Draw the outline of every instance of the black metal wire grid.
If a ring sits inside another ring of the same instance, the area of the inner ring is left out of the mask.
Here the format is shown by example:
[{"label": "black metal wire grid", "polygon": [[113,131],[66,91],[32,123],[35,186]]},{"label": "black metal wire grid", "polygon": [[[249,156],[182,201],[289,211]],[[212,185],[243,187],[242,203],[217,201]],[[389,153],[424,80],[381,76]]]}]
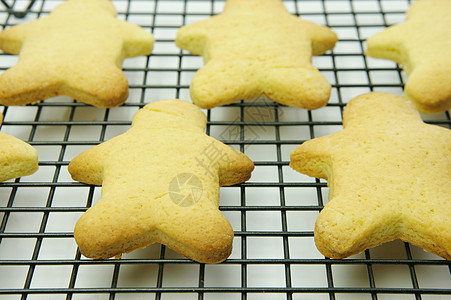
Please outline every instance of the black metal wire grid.
[{"label": "black metal wire grid", "polygon": [[[72,181],[67,171],[68,162],[80,152],[126,131],[135,112],[146,103],[164,98],[179,98],[189,100],[189,82],[203,60],[176,48],[174,44],[175,33],[179,27],[221,12],[225,1],[211,0],[162,1],[114,0],[119,16],[154,33],[156,40],[153,55],[126,60],[123,68],[130,82],[130,98],[122,107],[103,109],[88,106],[65,97],[60,97],[24,107],[3,107],[4,122],[0,130],[25,140],[38,149],[40,170],[33,175],[0,183],[0,294],[1,298],[88,299],[254,299],[451,299],[451,263],[409,244],[398,241],[391,242],[344,260],[325,259],[316,249],[313,242],[313,226],[317,215],[327,201],[328,190],[325,181],[307,177],[292,171],[288,165],[290,152],[303,141],[341,130],[341,110],[351,98],[365,92],[378,90],[401,94],[406,75],[395,63],[363,57],[366,38],[392,24],[402,22],[410,1],[284,1],[290,12],[319,24],[328,25],[338,33],[340,40],[333,51],[312,60],[334,86],[330,102],[326,107],[311,111],[281,106],[265,99],[246,101],[205,111],[208,117],[207,133],[244,152],[255,162],[256,168],[250,181],[239,185],[221,188],[220,208],[232,224],[235,232],[234,249],[230,258],[223,263],[215,265],[200,264],[184,258],[167,248],[156,244],[123,256],[121,260],[94,261],[81,256],[73,239],[73,226],[82,213],[99,199],[100,187],[90,186]],[[15,1],[0,11],[1,29],[46,15],[61,1],[40,0],[29,6],[30,1]],[[451,128],[450,114],[446,113],[423,117],[428,123]],[[5,70],[15,63],[17,57],[0,53],[0,70]]]}]

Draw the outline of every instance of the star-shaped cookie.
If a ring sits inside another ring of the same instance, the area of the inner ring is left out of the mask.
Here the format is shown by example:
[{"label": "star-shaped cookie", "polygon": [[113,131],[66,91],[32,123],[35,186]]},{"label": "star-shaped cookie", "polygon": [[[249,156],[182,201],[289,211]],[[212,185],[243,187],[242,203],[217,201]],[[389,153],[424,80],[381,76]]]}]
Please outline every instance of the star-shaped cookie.
[{"label": "star-shaped cookie", "polygon": [[137,26],[116,18],[116,11],[112,3],[108,0],[68,0],[55,8],[50,15],[33,21],[8,28],[0,33],[0,49],[7,53],[20,55],[17,64],[0,75],[0,104],[7,105],[23,105],[35,102],[59,95],[66,95],[82,102],[100,107],[111,107],[121,105],[128,98],[128,82],[122,71],[122,63],[124,58],[150,54],[152,49],[154,40],[151,34]]},{"label": "star-shaped cookie", "polygon": [[[38,170],[38,154],[35,148],[24,142],[10,135],[0,132],[0,182],[19,177],[32,174]],[[2,123],[3,117],[0,113],[0,126]]]},{"label": "star-shaped cookie", "polygon": [[206,116],[198,107],[186,101],[178,100],[162,100],[147,105],[135,114],[131,129],[123,134],[84,152],[72,160],[69,165],[69,171],[73,179],[89,184],[102,185],[102,199],[89,209],[78,221],[75,227],[74,236],[82,254],[91,258],[104,259],[158,242],[164,244],[183,255],[200,262],[216,263],[226,259],[232,251],[233,231],[229,223],[218,208],[219,186],[237,184],[249,179],[254,166],[251,160],[242,153],[205,134]]},{"label": "star-shaped cookie", "polygon": [[327,104],[330,94],[331,86],[318,70],[310,64],[312,55],[319,55],[334,47],[337,37],[333,31],[326,27],[302,20],[290,14],[280,0],[227,0],[223,13],[181,28],[177,34],[176,45],[194,54],[203,56],[205,65],[196,72],[190,87],[192,102],[205,109],[232,103],[242,99],[252,99],[262,94],[281,104],[310,109],[316,109]]},{"label": "star-shaped cookie", "polygon": [[404,23],[392,26],[373,36],[367,40],[367,55],[378,58],[389,59],[401,64],[408,77],[405,87],[405,95],[410,98],[420,112],[427,113],[437,113],[451,109],[451,0],[420,0],[413,3],[409,9]]},{"label": "star-shaped cookie", "polygon": [[344,258],[385,242],[397,239],[412,243],[449,260],[451,256],[451,131],[445,128],[424,123],[410,101],[406,98],[380,92],[374,92],[357,97],[349,102],[344,110],[343,121],[344,129],[336,133],[311,140],[302,144],[291,153],[291,167],[299,172],[312,176],[327,179],[330,190],[328,203],[320,213],[315,226],[314,234],[317,247],[325,256],[333,258]]}]

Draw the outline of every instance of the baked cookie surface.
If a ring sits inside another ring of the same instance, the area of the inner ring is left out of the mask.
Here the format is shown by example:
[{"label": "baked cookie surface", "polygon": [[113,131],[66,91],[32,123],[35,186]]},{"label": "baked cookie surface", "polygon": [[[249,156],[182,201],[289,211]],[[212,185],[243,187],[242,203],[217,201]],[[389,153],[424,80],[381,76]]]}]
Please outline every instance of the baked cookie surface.
[{"label": "baked cookie surface", "polygon": [[191,98],[195,104],[203,108],[210,108],[231,103],[243,99],[252,99],[262,94],[281,104],[310,109],[318,108],[327,104],[330,94],[331,86],[318,70],[310,64],[312,55],[319,55],[334,47],[337,37],[333,31],[326,27],[302,20],[290,14],[280,0],[227,0],[223,13],[210,18],[181,28],[177,34],[176,45],[194,54],[203,56],[205,65],[195,74],[190,87]]},{"label": "baked cookie surface", "polygon": [[122,63],[124,58],[151,54],[154,40],[151,34],[139,27],[116,18],[116,11],[112,3],[108,0],[68,0],[55,8],[49,15],[30,22],[14,26],[0,32],[0,49],[7,53],[19,55],[18,63],[0,75],[0,104],[7,105],[25,105],[59,95],[66,95],[85,103],[100,107],[113,107],[122,104],[128,98],[128,82],[122,71]]},{"label": "baked cookie surface", "polygon": [[405,95],[412,100],[419,111],[425,113],[437,113],[451,109],[451,0],[420,0],[413,3],[409,9],[404,23],[389,27],[383,31],[374,35],[367,40],[367,55],[378,58],[389,59],[401,64],[408,77],[405,87]]},{"label": "baked cookie surface", "polygon": [[218,208],[219,194],[219,186],[237,184],[249,179],[254,166],[246,155],[204,134],[207,116],[197,107],[185,101],[177,100],[162,100],[147,105],[135,114],[131,129],[125,133],[84,152],[72,160],[69,165],[69,172],[74,180],[91,184],[102,185],[102,196],[100,201],[90,208],[77,222],[74,232],[75,238],[82,254],[90,258],[103,259],[144,247],[155,242],[159,242],[187,257],[202,262],[214,263],[222,261],[230,255],[232,249],[233,233],[232,227]]},{"label": "baked cookie surface", "polygon": [[[19,177],[33,174],[38,168],[38,154],[35,148],[24,142],[10,135],[0,132],[0,182]],[[0,113],[0,126],[2,123],[3,117]]]},{"label": "baked cookie surface", "polygon": [[388,241],[399,239],[421,247],[446,259],[451,259],[451,171],[451,131],[445,128],[423,123],[418,113],[408,99],[381,92],[376,92],[359,96],[349,102],[344,111],[343,120],[344,130],[308,141],[302,144],[291,153],[291,167],[299,172],[312,176],[327,179],[329,188],[329,202],[320,213],[315,225],[314,236],[317,247],[321,253],[330,258],[344,258]]}]

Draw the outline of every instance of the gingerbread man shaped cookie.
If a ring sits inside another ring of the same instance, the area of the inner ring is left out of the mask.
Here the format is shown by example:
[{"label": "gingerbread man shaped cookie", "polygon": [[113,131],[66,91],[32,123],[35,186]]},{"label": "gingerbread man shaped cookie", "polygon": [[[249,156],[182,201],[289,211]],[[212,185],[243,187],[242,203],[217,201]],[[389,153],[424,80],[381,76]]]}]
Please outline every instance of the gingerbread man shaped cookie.
[{"label": "gingerbread man shaped cookie", "polygon": [[89,209],[77,222],[74,232],[75,238],[82,254],[91,258],[101,259],[119,255],[156,242],[161,243],[187,257],[200,262],[216,263],[224,260],[231,254],[233,235],[232,227],[218,208],[219,186],[237,184],[249,179],[254,166],[247,156],[205,134],[206,116],[198,107],[185,101],[177,100],[162,100],[147,105],[135,114],[131,129],[123,134],[84,152],[70,162],[69,169],[73,179],[90,184],[102,185],[102,199]]},{"label": "gingerbread man shaped cookie", "polygon": [[451,259],[451,131],[445,128],[423,123],[418,113],[408,99],[381,92],[376,92],[360,96],[350,101],[346,106],[343,117],[344,130],[305,142],[292,152],[290,165],[294,169],[306,175],[327,179],[330,190],[329,195],[329,202],[320,213],[317,219],[314,232],[315,242],[320,252],[330,258],[343,258],[360,252],[366,249],[398,238],[421,247],[446,259]]},{"label": "gingerbread man shaped cookie", "polygon": [[0,32],[0,49],[7,53],[19,55],[18,63],[7,71],[0,75],[0,104],[7,105],[23,105],[35,102],[59,95],[66,95],[82,102],[100,107],[113,107],[121,104],[128,98],[128,82],[121,69],[124,58],[150,54],[152,49],[154,40],[151,34],[139,27],[116,18],[116,12],[112,3],[108,0],[69,0],[56,7],[50,15],[28,23],[17,25]]},{"label": "gingerbread man shaped cookie", "polygon": [[[0,182],[19,177],[32,174],[38,170],[38,154],[35,148],[24,142],[10,135],[0,132]],[[0,113],[0,126],[2,123],[3,117]]]},{"label": "gingerbread man shaped cookie", "polygon": [[205,65],[195,74],[190,87],[192,102],[205,109],[232,103],[242,99],[252,99],[262,94],[281,104],[310,109],[316,109],[327,104],[330,94],[331,86],[315,67],[311,63],[311,55],[319,55],[334,47],[337,37],[333,31],[326,27],[302,20],[289,14],[281,0],[227,0],[223,13],[214,17],[181,28],[178,32],[176,40],[177,46],[194,54],[203,56]]},{"label": "gingerbread man shaped cookie", "polygon": [[367,40],[367,55],[378,58],[389,59],[401,64],[408,77],[405,87],[405,94],[415,105],[420,112],[427,113],[437,113],[451,109],[451,0],[419,0],[410,6],[404,23],[392,26],[373,36]]}]

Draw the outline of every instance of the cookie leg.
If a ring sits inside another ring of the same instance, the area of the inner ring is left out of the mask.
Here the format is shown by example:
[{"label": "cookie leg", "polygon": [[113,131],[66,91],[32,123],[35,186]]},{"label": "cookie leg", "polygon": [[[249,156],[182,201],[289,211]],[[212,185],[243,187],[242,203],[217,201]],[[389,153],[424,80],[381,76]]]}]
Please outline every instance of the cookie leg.
[{"label": "cookie leg", "polygon": [[255,66],[251,63],[240,61],[214,59],[210,61],[196,73],[191,84],[190,91],[193,103],[202,108],[208,109],[217,106],[229,104],[242,99],[252,99],[258,96],[261,92],[255,72]]},{"label": "cookie leg", "polygon": [[52,71],[44,66],[35,65],[33,66],[29,66],[19,63],[18,64],[4,72],[0,77],[0,103],[4,105],[24,105],[32,103],[55,96],[59,95],[58,89],[62,82],[53,79],[51,75]]},{"label": "cookie leg", "polygon": [[62,70],[57,67],[53,68],[49,66],[33,65],[23,63],[19,63],[5,72],[0,77],[0,103],[4,105],[24,105],[61,95],[65,95],[85,103],[100,107],[113,107],[122,104],[128,98],[128,82],[121,70],[114,66],[105,66],[94,70],[88,62],[86,62],[71,69],[66,69]]},{"label": "cookie leg", "polygon": [[405,90],[406,96],[410,98],[416,106],[419,111],[425,113],[437,113],[451,109],[451,74],[450,72],[451,66],[427,66],[425,67],[417,68],[409,75]]},{"label": "cookie leg", "polygon": [[[159,199],[150,200],[146,198],[136,199],[132,202],[120,201],[124,199],[103,198],[86,212],[77,222],[74,231],[74,236],[82,254],[88,257],[96,259],[104,259],[115,256],[149,245],[156,242],[163,244],[185,256],[201,262],[213,263],[222,261],[228,257],[232,249],[233,231],[229,223],[219,210],[210,205],[187,207],[175,206],[167,195]],[[166,204],[158,204],[159,200]]]},{"label": "cookie leg", "polygon": [[222,213],[216,208],[211,207],[211,209],[205,208],[185,208],[178,214],[176,210],[172,210],[172,213],[176,213],[176,217],[170,223],[160,224],[158,228],[160,232],[159,238],[159,242],[166,245],[177,252],[187,257],[200,262],[211,263],[217,263],[226,259],[231,254],[234,233],[230,224]]},{"label": "cookie leg", "polygon": [[120,68],[110,64],[104,64],[98,68],[95,69],[92,67],[93,63],[85,62],[85,63],[73,66],[73,71],[68,74],[63,86],[61,88],[61,93],[71,97],[81,102],[99,107],[113,107],[118,106],[124,103],[128,97],[128,81]]},{"label": "cookie leg", "polygon": [[[315,226],[314,235],[315,243],[319,251],[327,257],[338,259],[344,258],[361,252],[368,248],[374,247],[382,243],[396,239],[399,235],[399,215],[387,213],[373,201],[372,203],[366,200],[365,205],[352,201],[353,205],[345,204],[341,204],[340,199],[336,198],[333,201],[326,205],[318,217]],[[354,206],[354,210],[349,208]]]},{"label": "cookie leg", "polygon": [[451,233],[448,224],[443,221],[449,218],[449,211],[451,211],[446,205],[439,211],[432,206],[422,209],[429,204],[419,202],[417,203],[412,203],[411,207],[406,207],[406,210],[411,210],[411,212],[406,216],[405,229],[402,236],[399,237],[404,241],[409,242],[426,250],[427,251],[434,253],[448,260],[451,260]]},{"label": "cookie leg", "polygon": [[264,92],[269,98],[281,104],[291,106],[308,109],[314,109],[319,108],[327,104],[330,96],[331,87],[329,83],[315,67],[298,67],[294,68],[274,67],[266,71],[264,77]]}]

